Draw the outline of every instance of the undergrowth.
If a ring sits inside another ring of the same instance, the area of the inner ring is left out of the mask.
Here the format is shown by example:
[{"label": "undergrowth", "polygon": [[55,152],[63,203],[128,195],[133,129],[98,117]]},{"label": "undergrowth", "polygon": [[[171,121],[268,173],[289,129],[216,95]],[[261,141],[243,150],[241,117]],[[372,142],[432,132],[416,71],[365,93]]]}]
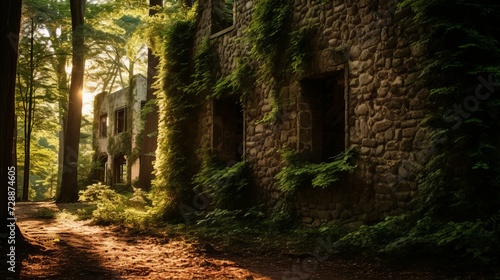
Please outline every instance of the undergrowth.
[{"label": "undergrowth", "polygon": [[284,165],[283,169],[275,176],[279,181],[279,187],[282,192],[287,193],[294,193],[297,188],[309,183],[314,187],[318,187],[325,188],[331,186],[332,184],[340,179],[339,174],[347,172],[352,172],[356,166],[352,165],[352,158],[354,154],[354,149],[350,149],[332,158],[330,162],[312,163],[303,160],[297,152],[293,150],[281,150],[282,161]]},{"label": "undergrowth", "polygon": [[[149,203],[146,193],[140,189],[134,188],[134,193],[125,194],[121,194],[107,186],[106,186],[99,183],[88,186],[86,189],[79,192],[80,201],[96,205],[96,209],[91,212],[92,219],[98,224],[104,225],[113,224],[123,224],[133,226],[143,226],[148,213],[144,209]],[[77,212],[77,215],[81,216],[88,215],[88,211],[82,210],[86,212]]]},{"label": "undergrowth", "polygon": [[194,176],[193,181],[195,185],[195,188],[199,190],[201,194],[206,195],[211,201],[211,207],[218,209],[225,209],[230,210],[241,209],[245,204],[245,199],[247,195],[248,182],[246,170],[246,161],[241,161],[229,166],[220,166],[209,159],[204,161],[200,172]]}]

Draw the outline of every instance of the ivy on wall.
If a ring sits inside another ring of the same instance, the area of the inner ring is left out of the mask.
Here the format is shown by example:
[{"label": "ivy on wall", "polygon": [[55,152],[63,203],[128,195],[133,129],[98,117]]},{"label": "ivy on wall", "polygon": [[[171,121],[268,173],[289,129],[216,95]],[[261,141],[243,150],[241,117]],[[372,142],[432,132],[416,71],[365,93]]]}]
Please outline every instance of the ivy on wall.
[{"label": "ivy on wall", "polygon": [[354,155],[354,149],[350,149],[332,158],[330,162],[312,163],[303,160],[297,152],[293,150],[282,150],[281,155],[284,166],[281,171],[274,177],[279,180],[279,187],[282,192],[288,194],[294,193],[299,187],[308,184],[312,185],[314,187],[319,187],[323,188],[330,187],[334,183],[340,180],[340,174],[344,173],[351,172],[357,167],[351,163]]},{"label": "ivy on wall", "polygon": [[334,247],[340,251],[378,253],[399,256],[417,255],[462,261],[466,260],[486,272],[499,265],[500,239],[500,229],[498,225],[500,214],[500,158],[500,97],[496,92],[499,88],[500,68],[500,2],[493,0],[478,1],[422,0],[405,0],[402,7],[411,8],[414,14],[412,26],[426,27],[426,31],[420,41],[414,44],[424,44],[427,49],[424,75],[421,81],[430,92],[427,98],[428,124],[433,130],[433,141],[432,158],[421,174],[419,189],[420,194],[413,211],[401,216],[389,217],[384,221],[372,226],[363,226],[358,230],[347,235],[335,243]]},{"label": "ivy on wall", "polygon": [[196,107],[198,103],[193,95],[189,93],[189,85],[192,81],[192,65],[191,61],[195,30],[196,6],[189,10],[182,8],[171,13],[167,22],[160,28],[162,43],[157,51],[160,56],[156,97],[159,108],[159,119],[158,142],[155,165],[155,179],[150,194],[153,205],[151,211],[154,217],[162,218],[168,220],[174,220],[179,218],[178,209],[179,204],[189,200],[190,190],[192,190],[191,180],[193,176],[194,152],[192,148],[193,142],[189,129],[193,121],[192,109]]}]

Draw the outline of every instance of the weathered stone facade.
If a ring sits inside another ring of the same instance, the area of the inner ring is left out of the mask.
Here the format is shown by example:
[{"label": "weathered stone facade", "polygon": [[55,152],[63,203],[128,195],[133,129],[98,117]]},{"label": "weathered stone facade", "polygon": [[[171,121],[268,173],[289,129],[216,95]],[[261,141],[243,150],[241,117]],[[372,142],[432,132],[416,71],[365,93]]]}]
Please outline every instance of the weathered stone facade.
[{"label": "weathered stone facade", "polygon": [[[261,83],[256,84],[254,92],[245,99],[240,117],[242,124],[242,158],[248,162],[254,187],[270,207],[281,197],[275,177],[282,167],[279,150],[285,147],[297,150],[307,160],[318,162],[342,150],[353,147],[357,150],[356,171],[343,177],[336,185],[323,189],[306,186],[298,191],[295,203],[299,216],[304,223],[317,225],[330,221],[357,225],[363,222],[376,222],[385,216],[403,213],[417,193],[416,175],[429,156],[427,129],[422,125],[425,114],[424,102],[427,91],[415,83],[421,72],[419,66],[425,51],[418,41],[423,30],[408,24],[409,10],[398,10],[396,0],[367,1],[330,1],[294,0],[292,30],[314,24],[316,30],[312,42],[313,51],[304,76],[288,75],[278,95],[285,101],[277,123],[258,123],[264,116],[272,110],[269,87]],[[209,35],[217,50],[222,76],[235,69],[237,58],[248,55],[249,47],[245,42],[245,30],[250,24],[255,1],[235,1],[233,25],[215,34],[211,32],[211,1],[202,1],[202,12],[198,22],[197,43]],[[214,153],[229,161],[229,156],[218,147],[225,135],[220,129],[224,117],[216,112],[219,107],[229,101],[206,101],[201,108],[198,126],[200,130],[200,146],[209,143]],[[330,120],[326,120],[328,114],[334,115]],[[239,118],[232,113],[229,119]]]},{"label": "weathered stone facade", "polygon": [[140,142],[142,137],[142,131],[141,110],[146,100],[146,78],[141,75],[135,75],[131,82],[131,86],[112,93],[101,93],[97,95],[94,100],[94,127],[93,140],[95,152],[95,160],[98,164],[99,168],[94,173],[94,180],[117,187],[122,186],[129,186],[138,179],[140,167]]}]

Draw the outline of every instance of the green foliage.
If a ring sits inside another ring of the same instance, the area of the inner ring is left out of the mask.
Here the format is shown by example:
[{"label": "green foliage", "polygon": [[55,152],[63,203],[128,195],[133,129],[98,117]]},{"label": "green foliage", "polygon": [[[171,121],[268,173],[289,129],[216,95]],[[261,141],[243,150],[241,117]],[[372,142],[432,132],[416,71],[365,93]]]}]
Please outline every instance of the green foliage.
[{"label": "green foliage", "polygon": [[241,94],[241,99],[249,95],[252,91],[255,85],[255,75],[254,70],[248,58],[244,57],[245,58],[239,58],[236,62],[237,66],[228,76],[222,77],[218,79],[214,87],[212,97],[219,98],[225,95]]},{"label": "green foliage", "polygon": [[285,197],[283,197],[277,201],[270,211],[269,217],[265,220],[264,220],[263,224],[274,230],[281,231],[285,231],[297,225],[297,218],[296,213],[292,206],[291,199],[291,193],[285,193]]},{"label": "green foliage", "polygon": [[360,254],[358,253],[389,255],[399,257],[411,257],[434,258],[439,257],[459,259],[466,260],[487,267],[495,265],[499,248],[498,244],[500,233],[498,229],[491,224],[479,220],[463,222],[448,222],[441,224],[436,223],[432,218],[426,217],[415,221],[411,214],[398,216],[388,217],[383,221],[371,226],[363,225],[359,229],[344,236],[334,243],[334,247],[337,252],[352,254]]},{"label": "green foliage", "polygon": [[[415,24],[428,27],[428,31],[423,39],[429,53],[425,68],[427,85],[431,90],[428,98],[430,126],[444,135],[437,137],[435,153],[425,172],[422,188],[420,211],[438,219],[463,221],[486,217],[497,211],[500,206],[500,138],[500,104],[499,95],[488,93],[499,89],[496,83],[500,78],[500,34],[497,27],[500,23],[500,4],[493,0],[479,2],[470,1],[460,1],[450,7],[448,0],[428,1],[404,1],[405,5],[413,10],[415,15]],[[473,99],[478,101],[477,109],[469,110]],[[449,7],[445,16],[438,10]],[[459,105],[464,111],[460,114],[456,109]],[[478,93],[487,98],[478,99]]]},{"label": "green foliage", "polygon": [[386,217],[384,221],[378,223],[372,226],[363,225],[357,230],[347,234],[335,242],[335,249],[340,252],[346,253],[357,254],[362,252],[371,253],[380,251],[387,243],[404,234],[407,225],[406,223],[407,217],[403,215],[404,216]]},{"label": "green foliage", "polygon": [[230,210],[241,209],[245,204],[245,200],[247,193],[248,182],[246,170],[246,163],[242,161],[226,167],[216,165],[210,160],[205,160],[201,170],[193,179],[196,188],[211,199],[213,207],[223,210]]},{"label": "green foliage", "polygon": [[155,217],[165,219],[179,219],[178,205],[183,202],[187,202],[192,190],[191,179],[194,174],[194,154],[193,139],[190,132],[193,114],[192,109],[197,106],[198,102],[193,94],[189,94],[188,86],[192,81],[191,53],[195,31],[195,7],[190,11],[182,9],[167,13],[165,17],[170,19],[158,32],[162,37],[162,43],[156,51],[160,57],[157,88],[156,92],[159,109],[159,122],[157,155],[155,163],[155,177],[150,195],[153,205],[150,213]]},{"label": "green foliage", "polygon": [[79,201],[86,202],[95,202],[103,200],[108,200],[113,199],[113,197],[118,194],[108,186],[104,185],[100,183],[98,183],[87,186],[86,189],[79,191]]},{"label": "green foliage", "polygon": [[[396,257],[411,256],[450,258],[468,261],[486,270],[498,266],[500,232],[498,227],[500,200],[500,144],[499,123],[500,103],[498,95],[486,93],[497,89],[500,76],[500,34],[497,27],[500,23],[500,5],[495,1],[456,1],[440,0],[434,1],[416,0],[403,2],[403,8],[411,8],[414,13],[412,25],[425,27],[427,31],[417,44],[425,44],[428,53],[425,65],[425,78],[421,84],[431,89],[427,101],[429,108],[429,124],[434,130],[433,136],[434,144],[433,155],[421,177],[420,194],[415,211],[399,217],[389,217],[384,221],[371,226],[363,226],[358,230],[347,235],[336,243],[336,248],[342,252],[368,252],[372,254],[389,254]],[[477,109],[468,110],[466,102],[475,98],[479,101]],[[481,95],[488,96],[482,100],[478,100]],[[446,16],[442,12],[443,8],[447,10]],[[462,114],[456,108],[462,108]]]},{"label": "green foliage", "polygon": [[147,192],[146,192],[140,188],[137,188],[133,187],[133,191],[132,195],[129,199],[129,202],[135,207],[141,209],[145,208],[146,206],[150,204],[150,201],[148,197],[147,196]]},{"label": "green foliage", "polygon": [[217,62],[217,58],[216,53],[211,43],[210,39],[207,37],[203,39],[203,40],[196,52],[194,58],[194,67],[193,82],[188,86],[188,91],[194,94],[201,94],[210,95],[215,79],[216,72],[214,70],[214,66]]},{"label": "green foliage", "polygon": [[[147,203],[144,192],[136,188],[130,198],[123,194],[118,193],[107,186],[97,183],[86,187],[86,189],[79,192],[80,201],[92,203],[96,205],[96,209],[92,213],[92,218],[96,223],[105,225],[110,224],[122,224],[134,227],[138,227],[143,225],[147,215],[147,212],[142,210]],[[88,216],[88,210],[85,210],[85,212],[77,213],[80,217]]]},{"label": "green foliage", "polygon": [[291,72],[300,76],[302,76],[305,67],[305,63],[311,59],[311,46],[310,42],[312,38],[312,34],[313,28],[309,26],[303,27],[290,33],[290,50],[289,48],[290,56],[290,61]]},{"label": "green foliage", "polygon": [[252,46],[251,55],[254,60],[262,63],[261,70],[264,76],[272,75],[278,72],[278,67],[282,58],[283,50],[283,46],[286,45],[289,34],[292,10],[292,4],[290,1],[268,0],[260,0],[255,3],[251,23],[249,29],[249,39]]},{"label": "green foliage", "polygon": [[270,103],[272,110],[264,115],[257,123],[266,122],[278,122],[283,103],[279,95],[281,88],[281,81],[285,80],[289,73],[301,76],[306,66],[306,62],[310,60],[311,48],[310,44],[313,34],[314,26],[309,26],[303,27],[297,30],[292,30],[291,25],[291,19],[293,8],[293,3],[289,1],[267,0],[261,0],[256,3],[254,7],[252,20],[248,30],[248,37],[251,47],[250,56],[253,61],[259,61],[258,75],[259,81],[268,85],[270,89],[269,96]]},{"label": "green foliage", "polygon": [[354,155],[354,149],[350,149],[332,158],[331,162],[312,163],[302,160],[297,152],[292,150],[281,150],[282,161],[285,165],[282,169],[276,176],[279,181],[280,190],[286,193],[292,193],[299,187],[310,182],[313,187],[318,187],[325,188],[331,186],[331,184],[339,180],[339,174],[343,172],[352,172],[356,166],[352,165],[351,160]]},{"label": "green foliage", "polygon": [[54,219],[57,212],[58,211],[48,208],[43,207],[38,209],[37,210],[34,214],[34,217],[44,219]]}]

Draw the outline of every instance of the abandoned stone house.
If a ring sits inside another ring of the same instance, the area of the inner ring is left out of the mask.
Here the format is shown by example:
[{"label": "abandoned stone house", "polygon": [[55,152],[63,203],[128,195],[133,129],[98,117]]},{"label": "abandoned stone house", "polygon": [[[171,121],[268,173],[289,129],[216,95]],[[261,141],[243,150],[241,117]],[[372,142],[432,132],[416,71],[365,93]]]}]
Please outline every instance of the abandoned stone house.
[{"label": "abandoned stone house", "polygon": [[[315,225],[330,221],[340,221],[353,224],[378,221],[388,215],[401,214],[417,194],[416,175],[427,160],[429,153],[428,129],[423,125],[425,115],[424,100],[428,91],[416,83],[421,72],[419,65],[425,53],[423,46],[417,43],[423,30],[406,22],[412,16],[408,10],[398,10],[398,0],[350,0],[336,1],[296,0],[292,2],[292,30],[314,25],[311,41],[311,55],[303,75],[286,75],[280,83],[279,98],[285,101],[279,113],[277,122],[261,122],[273,109],[271,90],[264,81],[257,80],[251,93],[241,102],[235,97],[207,99],[197,110],[192,132],[199,148],[208,145],[213,155],[225,162],[246,160],[253,190],[271,208],[282,195],[275,177],[283,167],[280,150],[284,148],[296,150],[302,158],[311,162],[321,162],[352,147],[357,151],[355,172],[345,175],[334,185],[325,189],[308,186],[299,189],[293,204],[302,222]],[[126,97],[127,89],[112,94],[96,96],[95,107],[96,143],[103,172],[99,174],[99,180],[114,183],[132,182],[137,178],[141,157],[135,156],[132,163],[124,150],[110,149],[110,141],[117,138],[123,130],[131,131],[128,149],[134,150],[140,123],[139,108],[144,99],[145,77],[137,76],[132,103]],[[215,48],[221,76],[228,75],[237,67],[237,59],[249,55],[250,49],[245,43],[246,29],[250,26],[256,1],[248,0],[231,1],[209,0],[199,2],[199,13],[196,25],[195,50],[207,37]],[[217,10],[221,6],[229,6],[230,18],[222,20]]]},{"label": "abandoned stone house", "polygon": [[94,181],[96,181],[117,187],[122,186],[129,186],[139,178],[141,157],[140,154],[140,144],[143,132],[141,113],[141,108],[146,104],[146,78],[141,75],[135,75],[132,80],[130,86],[109,94],[104,92],[95,96],[94,105],[93,142],[95,152],[95,159],[96,167],[93,176]]},{"label": "abandoned stone house", "polygon": [[[282,167],[279,150],[285,147],[296,150],[305,159],[312,162],[320,162],[351,147],[357,151],[355,172],[344,176],[335,186],[324,188],[300,187],[294,205],[303,222],[317,225],[326,221],[339,220],[348,223],[375,222],[386,216],[403,213],[417,193],[416,176],[429,157],[428,130],[422,125],[425,115],[424,100],[428,91],[416,83],[421,72],[420,64],[426,51],[418,42],[423,30],[408,23],[411,14],[408,9],[398,9],[396,0],[327,1],[295,0],[292,4],[292,30],[314,25],[311,43],[312,55],[303,75],[287,75],[281,82],[279,97],[285,101],[277,122],[260,122],[272,109],[271,90],[265,83],[257,80],[253,91],[241,103],[230,97],[208,100],[199,108],[198,129],[199,144],[209,143],[212,153],[225,161],[244,159],[248,164],[254,190],[271,206],[282,196],[275,177]],[[237,59],[249,54],[250,48],[245,43],[246,29],[250,26],[256,1],[247,0],[235,1],[212,0],[199,2],[201,11],[197,22],[196,45],[200,45],[205,37],[215,46],[221,75],[229,75],[237,66]],[[223,21],[216,12],[217,5],[231,5],[232,19]]]}]

